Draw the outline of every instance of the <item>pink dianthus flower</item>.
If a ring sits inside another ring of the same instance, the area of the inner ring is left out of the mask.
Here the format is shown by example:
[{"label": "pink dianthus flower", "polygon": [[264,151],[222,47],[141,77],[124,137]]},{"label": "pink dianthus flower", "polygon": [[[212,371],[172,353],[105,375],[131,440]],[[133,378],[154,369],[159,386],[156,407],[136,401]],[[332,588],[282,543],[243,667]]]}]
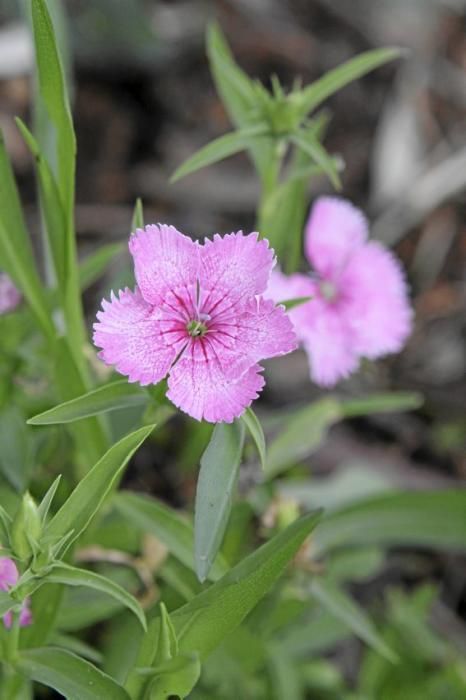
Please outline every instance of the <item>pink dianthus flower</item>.
[{"label": "pink dianthus flower", "polygon": [[299,339],[309,357],[311,378],[319,385],[331,386],[357,369],[362,357],[374,359],[386,354],[399,351],[410,333],[412,324],[412,310],[409,302],[407,288],[400,263],[380,242],[368,241],[368,224],[363,214],[349,202],[335,197],[321,197],[315,203],[307,223],[305,234],[305,254],[314,271],[311,276],[298,273],[287,277],[279,271],[273,271],[267,294],[277,302],[293,298],[311,296],[312,300],[294,308],[289,312]]},{"label": "pink dianthus flower", "polygon": [[[0,557],[0,590],[7,592],[9,589],[17,583],[19,576],[17,568],[13,560],[7,557]],[[29,602],[25,600],[20,613],[20,625],[25,626],[30,624],[32,620],[31,613],[29,607]],[[6,627],[9,628],[12,622],[12,614],[10,610],[3,617],[3,621]]]},{"label": "pink dianthus flower", "polygon": [[0,315],[5,314],[15,309],[21,301],[21,295],[9,276],[5,272],[0,272]]},{"label": "pink dianthus flower", "polygon": [[125,289],[116,296],[112,293],[110,303],[104,299],[94,327],[94,344],[101,349],[99,357],[129,379],[142,385],[155,384],[168,375],[168,398],[183,411],[197,419],[212,422],[231,422],[243,412],[258,395],[265,384],[258,361],[290,352],[296,348],[297,342],[291,323],[283,308],[263,298],[274,262],[274,255],[266,240],[258,240],[258,233],[245,235],[241,232],[222,236],[218,235],[201,245],[168,225],[149,225],[143,230],[139,228],[129,241],[129,248],[134,260],[137,287],[132,291]]}]

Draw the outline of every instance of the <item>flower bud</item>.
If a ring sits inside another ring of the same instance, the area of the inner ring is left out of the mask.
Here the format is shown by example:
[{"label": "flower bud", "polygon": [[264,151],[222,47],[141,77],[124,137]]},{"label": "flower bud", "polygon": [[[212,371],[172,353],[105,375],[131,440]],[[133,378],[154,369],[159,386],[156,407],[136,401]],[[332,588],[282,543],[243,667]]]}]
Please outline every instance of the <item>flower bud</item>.
[{"label": "flower bud", "polygon": [[27,491],[23,496],[21,504],[12,523],[10,540],[15,555],[21,560],[25,560],[31,557],[34,552],[31,543],[38,542],[42,529],[41,519],[35,501]]}]

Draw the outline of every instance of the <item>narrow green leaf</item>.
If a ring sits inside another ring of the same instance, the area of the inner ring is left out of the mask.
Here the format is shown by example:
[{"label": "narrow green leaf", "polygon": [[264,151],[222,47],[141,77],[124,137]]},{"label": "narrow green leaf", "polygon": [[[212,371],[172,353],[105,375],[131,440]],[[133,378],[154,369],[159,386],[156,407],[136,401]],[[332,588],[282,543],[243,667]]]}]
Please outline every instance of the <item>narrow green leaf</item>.
[{"label": "narrow green leaf", "polygon": [[154,660],[154,666],[165,662],[177,656],[178,654],[178,643],[175,631],[168,612],[164,603],[160,603],[160,616],[159,635],[157,640],[156,653]]},{"label": "narrow green leaf", "polygon": [[259,124],[226,134],[214,140],[199,150],[179,167],[172,176],[170,181],[173,183],[189,174],[248,148],[255,137],[267,135],[268,127],[264,124]]},{"label": "narrow green leaf", "polygon": [[[207,34],[207,52],[211,71],[218,92],[233,124],[240,129],[251,125],[256,117],[254,111],[257,104],[256,85],[237,65],[218,25],[210,23]],[[263,182],[267,178],[274,156],[275,143],[273,139],[256,137],[256,141],[250,143],[248,150]]]},{"label": "narrow green leaf", "polygon": [[103,661],[102,654],[93,647],[78,638],[58,632],[56,632],[52,635],[51,642],[52,646],[57,646],[71,652],[88,660],[95,664],[101,665]]},{"label": "narrow green leaf", "polygon": [[122,253],[124,249],[124,245],[120,243],[113,243],[100,246],[96,252],[89,255],[80,262],[79,269],[79,279],[80,287],[82,291],[86,289],[96,282],[103,274],[109,265],[116,257]]},{"label": "narrow green leaf", "polygon": [[69,586],[84,586],[99,591],[108,595],[113,598],[133,612],[139,621],[144,630],[146,630],[146,622],[144,613],[138,601],[129,593],[123,588],[112,580],[91,571],[70,566],[62,562],[57,562],[53,564],[50,573],[46,574],[45,581],[48,582],[62,584]]},{"label": "narrow green leaf", "polygon": [[288,300],[279,302],[279,305],[283,305],[287,311],[297,307],[304,304],[313,299],[313,296],[307,296],[303,297],[297,297],[289,299]]},{"label": "narrow green leaf", "polygon": [[39,145],[33,135],[21,119],[16,118],[16,123],[35,161],[36,170],[42,209],[44,216],[48,245],[52,256],[53,266],[59,289],[64,296],[65,293],[67,272],[66,267],[66,219],[57,183],[49,165],[44,158]]},{"label": "narrow green leaf", "polygon": [[393,663],[397,661],[397,657],[380,636],[373,622],[363,609],[337,585],[327,579],[323,583],[315,578],[310,585],[310,593],[319,603],[338,619],[344,622],[352,631],[358,637],[389,661]]},{"label": "narrow green leaf", "polygon": [[317,140],[305,138],[300,134],[293,134],[290,139],[297,147],[307,153],[315,163],[321,167],[337,190],[341,189],[341,182],[338,171],[336,167],[334,158],[331,157]]},{"label": "narrow green leaf", "polygon": [[231,510],[234,491],[236,486],[238,474],[244,443],[244,422],[236,421],[230,424],[220,422],[215,426],[211,439],[202,457],[196,492],[194,528],[196,573],[201,582],[205,581],[221,545]]},{"label": "narrow green leaf", "polygon": [[0,617],[1,617],[18,605],[18,601],[14,600],[6,591],[0,590]]},{"label": "narrow green leaf", "polygon": [[417,409],[423,405],[424,401],[422,394],[415,392],[392,392],[385,394],[377,394],[365,397],[353,399],[344,399],[340,400],[343,416],[348,417],[363,416],[370,415],[374,413],[398,412]]},{"label": "narrow green leaf", "polygon": [[265,474],[268,479],[283,471],[295,462],[308,456],[320,445],[331,425],[341,418],[341,410],[339,402],[331,397],[326,397],[299,410],[287,417],[284,428],[278,434],[269,444],[267,464]]},{"label": "narrow green leaf", "polygon": [[59,538],[72,531],[73,535],[68,541],[68,546],[80,536],[117,482],[123,470],[131,457],[153,430],[154,426],[148,426],[131,433],[112,446],[80,482],[60,509],[54,516],[46,527],[44,535]]},{"label": "narrow green leaf", "polygon": [[142,405],[148,402],[148,396],[138,385],[129,383],[125,380],[121,380],[105,385],[80,396],[65,402],[31,418],[27,422],[32,425],[44,425],[68,423],[92,416],[111,411],[129,407]]},{"label": "narrow green leaf", "polygon": [[43,525],[45,525],[51,504],[53,500],[58,487],[61,480],[61,475],[59,475],[54,481],[48,490],[40,503],[38,507],[38,513],[41,519]]},{"label": "narrow green leaf", "polygon": [[235,629],[283,573],[286,567],[316,525],[320,517],[320,512],[314,512],[303,516],[243,560],[222,578],[185,605],[170,615],[178,637],[180,652],[198,651],[202,660],[230,633]]},{"label": "narrow green leaf", "polygon": [[27,487],[34,462],[34,447],[30,428],[27,427],[22,409],[11,403],[7,403],[0,411],[0,473],[11,485],[18,492],[23,492]]},{"label": "narrow green leaf", "polygon": [[261,462],[262,468],[265,469],[266,463],[266,442],[261,423],[253,410],[250,407],[242,414],[241,419],[246,426],[256,446]]},{"label": "narrow green leaf", "polygon": [[419,546],[460,550],[464,550],[466,546],[466,489],[461,490],[450,490],[388,493],[358,502],[326,516],[322,521],[314,541],[315,547],[320,551],[326,551],[341,547],[374,545],[389,546]]},{"label": "narrow green leaf", "polygon": [[69,700],[130,700],[130,697],[125,690],[112,679],[90,663],[70,652],[56,647],[44,647],[21,652],[17,664],[20,671],[29,678],[52,688]]},{"label": "narrow green leaf", "polygon": [[2,132],[0,130],[0,257],[2,269],[8,273],[16,284],[21,290],[45,335],[52,341],[55,336],[55,330],[49,313],[43,285],[38,274],[30,241],[22,213],[21,206],[12,170],[6,150]]},{"label": "narrow green leaf", "polygon": [[327,98],[351,82],[363,76],[378,67],[403,55],[406,50],[396,47],[377,49],[363,53],[328,72],[324,76],[307,87],[295,96],[300,107],[303,117],[317,107]]},{"label": "narrow green leaf", "polygon": [[137,198],[133,214],[131,226],[131,231],[135,233],[136,229],[144,228],[144,220],[143,207],[141,198]]},{"label": "narrow green leaf", "polygon": [[[115,495],[113,499],[113,505],[131,522],[145,532],[151,533],[162,542],[177,559],[190,569],[194,571],[194,535],[192,525],[172,509],[153,498],[140,494],[123,491]],[[212,580],[219,579],[228,569],[228,565],[219,554],[208,576]]]}]

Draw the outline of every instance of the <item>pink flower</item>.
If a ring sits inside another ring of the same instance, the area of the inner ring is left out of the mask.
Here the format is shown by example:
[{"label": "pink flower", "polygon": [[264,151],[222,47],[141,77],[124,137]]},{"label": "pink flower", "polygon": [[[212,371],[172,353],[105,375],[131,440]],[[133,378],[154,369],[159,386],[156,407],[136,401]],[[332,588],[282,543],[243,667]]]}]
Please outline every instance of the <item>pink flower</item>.
[{"label": "pink flower", "polygon": [[169,373],[167,397],[178,407],[196,419],[212,422],[231,422],[243,412],[258,395],[264,384],[259,360],[291,352],[297,344],[292,325],[283,308],[260,296],[266,289],[275,258],[266,240],[258,240],[258,233],[245,235],[241,232],[222,236],[216,235],[202,245],[179,232],[173,226],[151,225],[130,237],[129,248],[134,260],[137,286],[134,292],[127,289],[102,302],[103,311],[97,314],[98,321],[94,326],[94,342],[101,350],[98,357],[134,382],[144,385],[157,383]]},{"label": "pink flower", "polygon": [[5,314],[15,309],[21,301],[21,294],[15,286],[10,278],[6,273],[0,272],[0,315]]},{"label": "pink flower", "polygon": [[[19,576],[17,568],[13,560],[6,557],[0,557],[0,590],[7,591],[17,583]],[[20,625],[25,626],[30,624],[32,620],[31,613],[29,607],[29,602],[25,601],[20,613]],[[12,613],[10,611],[3,616],[3,621],[6,627],[9,628],[12,622]]]},{"label": "pink flower", "polygon": [[311,377],[318,385],[331,386],[357,369],[361,357],[375,358],[401,350],[411,330],[412,316],[405,279],[399,261],[378,242],[368,240],[368,224],[362,213],[347,201],[332,197],[321,197],[315,204],[308,221],[305,234],[305,254],[314,271],[312,277],[297,273],[288,277],[278,271],[273,273],[267,295],[278,302],[297,297],[312,296],[312,300],[291,310],[290,315],[298,335],[309,357]]}]

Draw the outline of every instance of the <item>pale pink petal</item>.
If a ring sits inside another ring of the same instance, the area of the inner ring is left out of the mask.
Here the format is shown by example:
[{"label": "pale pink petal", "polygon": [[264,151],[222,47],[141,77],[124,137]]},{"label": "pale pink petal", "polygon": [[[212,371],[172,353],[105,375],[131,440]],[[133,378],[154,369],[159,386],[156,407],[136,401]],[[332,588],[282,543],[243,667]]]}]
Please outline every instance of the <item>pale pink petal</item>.
[{"label": "pale pink petal", "polygon": [[94,324],[94,344],[101,349],[99,356],[106,364],[114,366],[119,373],[128,376],[130,382],[138,382],[142,385],[157,383],[166,375],[176,356],[175,346],[167,344],[166,336],[162,330],[162,313],[146,303],[137,288],[134,293],[127,289],[119,293],[119,298],[112,294],[111,302],[103,300],[102,304],[103,310],[97,313],[98,322]]},{"label": "pale pink petal", "polygon": [[245,367],[265,359],[287,354],[297,348],[297,339],[291,322],[282,306],[276,306],[272,300],[259,297],[248,301],[241,312],[232,320],[219,318],[215,326],[220,344],[225,336],[230,337],[233,332],[235,340],[232,350],[236,355],[238,359],[246,363]]},{"label": "pale pink petal", "polygon": [[7,557],[0,557],[0,590],[7,591],[11,586],[15,585],[17,581],[19,576],[18,571],[16,565],[12,559]]},{"label": "pale pink petal", "polygon": [[212,240],[206,239],[201,249],[201,269],[200,273],[201,303],[207,313],[217,313],[242,300],[260,294],[265,291],[274,262],[274,253],[266,240],[258,240],[258,233],[244,234],[239,232],[222,236],[216,234]]},{"label": "pale pink petal", "polygon": [[136,280],[142,295],[147,302],[154,305],[160,304],[164,299],[168,291],[182,290],[196,284],[199,268],[199,245],[173,227],[161,224],[147,226],[143,229],[138,229],[135,234],[131,236],[129,243],[129,249],[134,259]]},{"label": "pale pink petal", "polygon": [[371,358],[375,358],[385,354],[400,351],[411,331],[412,323],[412,311],[409,301],[405,278],[399,262],[392,253],[377,242],[370,242],[355,252],[352,256],[341,278],[340,289],[342,296],[341,310],[352,330],[354,351],[359,354]]},{"label": "pale pink petal", "polygon": [[357,355],[354,350],[351,330],[337,308],[320,299],[316,299],[308,305],[307,322],[301,326],[298,331],[309,359],[311,379],[317,384],[326,387],[333,386],[340,380],[345,378],[358,367],[359,362]]},{"label": "pale pink petal", "polygon": [[252,366],[243,374],[234,379],[226,377],[221,364],[212,358],[208,361],[195,361],[187,352],[173,367],[169,376],[167,397],[180,409],[197,420],[205,420],[212,423],[221,422],[231,422],[243,413],[246,408],[257,398],[264,384],[264,380],[260,372],[262,368],[257,365]]},{"label": "pale pink petal", "polygon": [[[314,298],[316,294],[316,283],[312,280],[310,276],[298,273],[290,275],[285,275],[280,269],[276,268],[272,272],[267,290],[264,295],[266,298],[270,298],[277,304],[294,299],[310,297]],[[291,320],[299,336],[299,329],[303,322],[306,323],[309,308],[309,304],[312,304],[312,300],[294,307],[288,310],[287,314]]]},{"label": "pale pink petal", "polygon": [[334,197],[321,197],[315,202],[308,220],[305,233],[305,252],[309,262],[321,277],[331,280],[336,280],[351,254],[367,240],[368,230],[367,222],[361,211],[345,200]]},{"label": "pale pink petal", "polygon": [[32,614],[30,608],[30,603],[29,599],[26,599],[23,604],[20,614],[19,622],[22,627],[30,625],[32,622]]}]

